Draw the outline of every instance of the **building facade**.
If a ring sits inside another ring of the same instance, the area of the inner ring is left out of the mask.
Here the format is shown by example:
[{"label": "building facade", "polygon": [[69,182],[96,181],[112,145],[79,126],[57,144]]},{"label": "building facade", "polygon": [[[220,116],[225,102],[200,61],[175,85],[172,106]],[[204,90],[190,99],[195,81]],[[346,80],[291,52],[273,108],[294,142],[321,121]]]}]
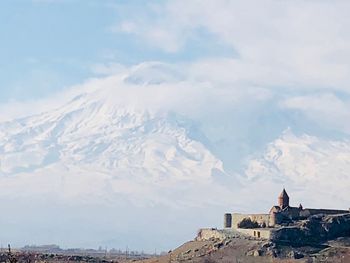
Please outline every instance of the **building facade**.
[{"label": "building facade", "polygon": [[284,189],[278,197],[278,205],[273,206],[267,214],[251,214],[229,213],[224,214],[224,229],[249,229],[258,228],[262,229],[267,228],[273,228],[280,225],[285,225],[297,220],[301,220],[306,219],[310,216],[320,214],[327,215],[346,214],[350,212],[349,210],[320,209],[316,209],[304,208],[301,204],[297,207],[291,207],[289,201],[289,197],[285,189]]}]

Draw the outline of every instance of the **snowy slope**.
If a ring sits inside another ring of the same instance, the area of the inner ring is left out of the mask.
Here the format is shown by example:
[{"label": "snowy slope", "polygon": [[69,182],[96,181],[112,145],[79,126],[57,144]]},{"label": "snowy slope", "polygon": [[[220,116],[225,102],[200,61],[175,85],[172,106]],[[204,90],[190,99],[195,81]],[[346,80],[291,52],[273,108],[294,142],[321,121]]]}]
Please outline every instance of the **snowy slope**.
[{"label": "snowy slope", "polygon": [[[0,209],[7,212],[0,219],[1,243],[10,242],[15,245],[55,243],[65,246],[95,247],[102,245],[119,248],[129,245],[141,250],[168,249],[192,237],[198,227],[221,225],[221,215],[233,202],[233,192],[241,187],[237,176],[228,174],[224,171],[222,162],[209,149],[210,143],[196,122],[168,106],[171,101],[168,91],[172,89],[174,94],[180,92],[173,87],[174,78],[173,69],[154,63],[136,67],[124,74],[93,80],[73,88],[66,94],[74,94],[63,106],[43,113],[6,122],[0,123]],[[185,90],[189,87],[183,84],[180,98],[175,98],[176,102],[185,100],[189,95]],[[155,76],[152,71],[163,69],[163,74]],[[182,77],[175,74],[177,82]]]},{"label": "snowy slope", "polygon": [[[168,249],[193,236],[198,227],[222,227],[222,214],[228,211],[247,212],[266,212],[276,201],[276,197],[284,185],[288,189],[292,204],[312,207],[347,208],[349,199],[350,141],[345,139],[337,141],[304,134],[299,136],[288,130],[267,144],[263,152],[256,151],[253,155],[246,156],[235,143],[244,145],[248,140],[253,146],[259,132],[249,133],[253,129],[260,130],[260,121],[253,122],[251,127],[239,127],[239,118],[232,118],[237,122],[229,126],[230,112],[222,111],[218,113],[227,115],[224,121],[202,118],[209,133],[204,131],[193,116],[205,115],[208,101],[215,105],[215,100],[206,100],[198,102],[196,96],[204,90],[212,97],[211,88],[199,85],[192,94],[189,88],[194,83],[183,81],[183,76],[174,69],[155,63],[140,65],[123,74],[89,81],[71,93],[76,95],[60,107],[37,115],[0,123],[0,209],[7,212],[0,220],[1,241],[15,240],[20,246],[29,243],[57,243],[69,246],[96,246],[101,244],[122,248],[126,240],[135,247],[151,249],[155,247]],[[193,111],[200,104],[201,115],[184,115],[188,110]],[[241,174],[225,171],[224,167],[239,167]],[[257,109],[251,113],[258,121],[260,114]],[[241,159],[247,160],[246,168],[242,167]],[[250,115],[245,115],[242,108],[243,117],[251,120]],[[261,140],[259,150],[267,143]],[[154,244],[148,243],[151,235]],[[17,225],[24,226],[24,232]]]},{"label": "snowy slope", "polygon": [[[114,89],[101,87],[79,95],[61,108],[31,117],[0,124],[0,159],[1,183],[9,186],[1,194],[8,195],[15,190],[23,195],[40,195],[44,193],[67,199],[78,196],[91,202],[113,200],[115,194],[123,194],[140,205],[144,202],[174,204],[173,200],[184,187],[190,196],[182,195],[178,202],[190,203],[197,198],[191,205],[197,205],[202,196],[189,188],[190,184],[200,186],[204,192],[206,188],[214,189],[216,184],[214,176],[225,176],[222,164],[202,143],[190,136],[197,133],[196,128],[191,121],[172,113],[159,110],[148,110],[138,107],[124,104],[118,99]],[[198,197],[191,197],[194,193]]]},{"label": "snowy slope", "polygon": [[275,184],[284,185],[292,191],[295,199],[310,204],[307,206],[323,206],[343,208],[347,209],[350,197],[348,190],[350,186],[350,141],[346,140],[341,141],[322,139],[314,136],[306,135],[296,136],[289,128],[278,138],[269,144],[261,157],[251,159],[246,170],[246,175],[253,184]]}]

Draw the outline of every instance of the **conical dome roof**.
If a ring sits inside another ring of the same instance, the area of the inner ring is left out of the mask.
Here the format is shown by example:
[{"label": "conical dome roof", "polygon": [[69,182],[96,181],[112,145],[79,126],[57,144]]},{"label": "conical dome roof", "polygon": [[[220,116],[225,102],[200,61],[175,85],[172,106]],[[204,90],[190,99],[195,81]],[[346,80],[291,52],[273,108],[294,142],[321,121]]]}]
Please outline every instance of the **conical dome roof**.
[{"label": "conical dome roof", "polygon": [[284,198],[282,199],[288,198],[289,198],[289,197],[285,189],[283,187],[283,190],[280,195],[279,198]]}]

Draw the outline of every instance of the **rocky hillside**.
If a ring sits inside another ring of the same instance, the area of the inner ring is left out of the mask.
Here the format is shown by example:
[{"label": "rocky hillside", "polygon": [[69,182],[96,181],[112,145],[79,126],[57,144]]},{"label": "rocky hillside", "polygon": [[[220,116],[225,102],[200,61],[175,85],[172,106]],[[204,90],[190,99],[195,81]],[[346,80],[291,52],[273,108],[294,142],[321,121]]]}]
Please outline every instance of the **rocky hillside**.
[{"label": "rocky hillside", "polygon": [[295,225],[285,227],[275,232],[275,239],[280,241],[282,243],[297,245],[316,245],[329,240],[333,240],[340,237],[346,236],[350,236],[350,214],[345,214],[343,215],[326,215],[328,216],[318,215],[312,216],[306,220],[299,222]]},{"label": "rocky hillside", "polygon": [[189,242],[174,250],[169,252],[168,255],[155,259],[146,260],[145,263],[168,262],[250,262],[257,262],[261,263],[268,262],[350,262],[350,214],[321,216],[320,215],[312,216],[306,220],[301,221],[294,225],[286,226],[275,232],[273,241],[264,241],[245,236],[236,232],[221,238],[212,238],[209,240],[197,240]]},{"label": "rocky hillside", "polygon": [[254,240],[247,238],[241,237],[230,240],[225,240],[191,241],[170,252],[162,257],[150,259],[142,261],[144,263],[163,263],[174,262],[223,263],[234,263],[238,262],[245,263],[267,263],[276,262],[287,263],[300,262],[298,263],[320,262],[339,263],[350,262],[350,238],[344,238],[338,239],[316,246],[300,246],[294,247],[290,246],[278,245],[274,243]]}]

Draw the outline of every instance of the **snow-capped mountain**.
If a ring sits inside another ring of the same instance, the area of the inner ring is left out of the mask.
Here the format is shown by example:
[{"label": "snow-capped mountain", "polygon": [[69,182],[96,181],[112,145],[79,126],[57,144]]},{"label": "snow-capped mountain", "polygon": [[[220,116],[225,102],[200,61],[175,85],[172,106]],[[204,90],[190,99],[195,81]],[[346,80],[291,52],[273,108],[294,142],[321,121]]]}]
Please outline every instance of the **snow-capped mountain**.
[{"label": "snow-capped mountain", "polygon": [[[243,119],[254,115],[255,120],[251,126],[239,127],[239,115],[234,116],[234,124],[230,126],[230,112],[240,114],[239,107],[228,106],[241,98],[244,103],[250,96],[236,96],[232,101],[226,90],[219,93],[227,96],[227,105],[222,108],[216,105],[207,120],[206,112],[197,112],[193,109],[200,104],[202,110],[211,103],[215,104],[213,89],[210,85],[184,81],[183,76],[172,69],[154,63],[150,65],[141,65],[119,75],[93,80],[75,88],[74,95],[60,107],[39,114],[0,123],[0,194],[2,211],[9,211],[0,220],[0,231],[7,240],[16,239],[19,245],[24,245],[23,234],[15,225],[26,225],[27,242],[48,243],[64,243],[68,246],[96,246],[102,244],[118,247],[128,244],[140,248],[147,243],[150,250],[156,247],[167,249],[193,236],[198,227],[221,227],[222,214],[228,211],[248,212],[266,212],[275,201],[276,196],[283,186],[287,187],[293,204],[301,202],[306,206],[326,206],[330,208],[346,208],[349,198],[350,142],[345,139],[337,141],[304,134],[297,136],[289,129],[268,142],[256,140],[251,129],[260,129],[260,120],[269,120],[265,117],[259,119],[259,107],[264,107],[264,102],[254,104],[258,107]],[[266,146],[262,152],[256,151],[253,155],[242,156],[250,151],[243,146],[248,141]],[[240,167],[242,172],[226,172],[225,167]],[[202,116],[207,128],[203,130],[200,122],[192,116]],[[237,164],[232,164],[236,156],[246,161],[246,168],[237,160]],[[213,96],[197,97],[204,90]],[[226,116],[221,120],[215,116],[224,112]],[[149,242],[150,235],[155,242],[154,247]],[[153,73],[161,68],[161,75]],[[195,83],[200,88],[190,88]],[[14,225],[13,218],[19,221]]]},{"label": "snow-capped mountain", "polygon": [[[3,201],[0,206],[3,211],[9,211],[0,221],[0,230],[3,234],[3,239],[19,245],[30,243],[63,243],[68,246],[96,246],[100,244],[122,248],[126,243],[137,248],[153,249],[148,236],[153,235],[155,246],[166,249],[192,236],[201,224],[210,225],[221,219],[212,210],[221,211],[220,207],[231,204],[232,191],[239,188],[239,179],[225,172],[222,163],[207,147],[208,140],[194,121],[175,112],[161,107],[144,106],[133,93],[133,84],[127,84],[132,80],[142,81],[137,70],[133,75],[110,77],[97,83],[92,81],[81,89],[78,87],[75,96],[61,107],[43,113],[6,122],[0,123],[0,196]],[[18,221],[16,225],[26,226],[25,234],[12,226],[14,218]],[[155,228],[160,231],[155,234],[151,230]],[[206,215],[198,216],[206,210]],[[174,228],[168,228],[171,222]],[[145,98],[139,98],[143,103]]]},{"label": "snow-capped mountain", "polygon": [[[60,198],[70,198],[79,196],[93,202],[103,196],[103,203],[107,199],[114,203],[113,195],[118,194],[128,195],[130,200],[137,199],[138,205],[146,200],[153,203],[177,204],[171,199],[182,189],[190,195],[197,191],[185,190],[192,184],[207,188],[221,187],[215,177],[226,176],[221,161],[214,156],[199,139],[204,137],[191,121],[174,113],[158,110],[148,110],[135,106],[123,104],[116,96],[114,88],[102,87],[77,96],[61,108],[34,116],[0,124],[0,167],[2,184],[7,184],[8,191],[17,191],[24,195],[54,194]],[[187,202],[194,197],[184,197],[179,203]],[[2,194],[7,195],[6,189]]]},{"label": "snow-capped mountain", "polygon": [[306,135],[297,136],[288,128],[281,136],[267,146],[266,150],[260,157],[251,159],[245,173],[252,184],[256,184],[272,182],[283,185],[295,191],[294,195],[295,199],[301,202],[307,202],[308,206],[314,205],[315,206],[340,207],[347,208],[350,196],[347,190],[350,186],[350,141],[346,140],[340,140],[342,141],[322,139],[314,136]]}]

